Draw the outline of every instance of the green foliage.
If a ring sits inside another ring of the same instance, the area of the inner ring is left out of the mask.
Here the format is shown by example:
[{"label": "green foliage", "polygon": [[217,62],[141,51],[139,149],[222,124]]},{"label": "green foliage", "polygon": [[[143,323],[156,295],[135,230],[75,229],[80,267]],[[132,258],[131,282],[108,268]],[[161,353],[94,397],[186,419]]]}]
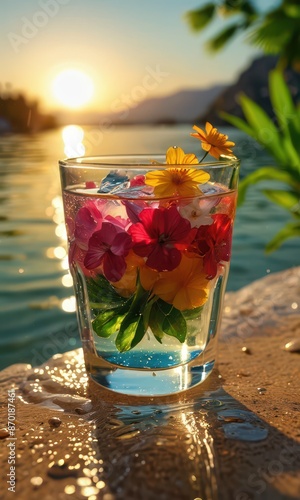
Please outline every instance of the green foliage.
[{"label": "green foliage", "polygon": [[275,237],[268,243],[266,247],[266,251],[269,253],[274,251],[278,249],[287,239],[291,238],[300,237],[300,222],[294,222],[292,223],[288,223],[283,229],[279,231]]},{"label": "green foliage", "polygon": [[282,72],[278,69],[270,72],[269,82],[271,103],[276,117],[277,125],[275,125],[262,109],[253,101],[245,96],[241,96],[240,102],[246,121],[224,113],[222,115],[233,125],[247,133],[265,147],[278,163],[274,166],[260,168],[249,175],[240,183],[239,194],[239,205],[243,202],[249,187],[262,181],[279,182],[284,188],[265,189],[262,191],[272,202],[289,211],[292,217],[298,220],[294,223],[288,223],[273,239],[267,246],[267,251],[274,251],[288,238],[300,236],[300,114],[293,102]]},{"label": "green foliage", "polygon": [[102,275],[96,276],[98,277],[87,279],[87,289],[90,301],[90,305],[93,310],[104,309],[109,307],[123,305],[127,300],[120,296],[108,281]]},{"label": "green foliage", "polygon": [[261,6],[257,7],[254,1],[248,0],[214,0],[209,3],[200,9],[196,9],[187,13],[186,18],[192,30],[198,32],[214,21],[217,16],[225,17],[225,23],[227,18],[234,18],[234,22],[224,28],[210,39],[207,45],[213,51],[217,51],[224,47],[237,33],[241,31],[246,33],[246,37],[249,42],[259,47],[266,53],[279,55],[281,59],[281,64],[291,64],[296,68],[300,68],[300,6],[298,0],[283,0],[279,6],[277,3],[267,11],[263,10]]},{"label": "green foliage", "polygon": [[[117,300],[114,300],[114,305],[108,309],[102,308],[100,301],[96,304],[92,301],[92,307],[94,311],[98,311],[96,318],[92,322],[94,332],[100,337],[107,338],[116,333],[116,347],[121,353],[129,350],[136,346],[143,338],[149,326],[154,336],[160,344],[165,334],[175,337],[182,343],[185,341],[187,333],[187,326],[185,316],[188,320],[196,315],[199,316],[202,308],[196,308],[195,310],[182,312],[157,297],[151,295],[151,291],[144,290],[138,281],[136,293],[126,300],[118,296],[122,305],[116,305]],[[107,294],[107,290],[111,293],[110,287],[114,289],[102,275],[98,280],[88,279],[89,298],[94,301],[95,299]]]},{"label": "green foliage", "polygon": [[205,7],[195,10],[187,12],[185,17],[190,25],[191,29],[194,31],[198,31],[203,29],[210,22],[213,15],[214,15],[215,9],[215,5],[211,3],[212,4],[207,4]]},{"label": "green foliage", "polygon": [[239,24],[234,24],[228,27],[227,27],[223,30],[216,36],[209,41],[207,45],[210,50],[214,52],[221,50],[226,44],[236,33],[240,28]]}]

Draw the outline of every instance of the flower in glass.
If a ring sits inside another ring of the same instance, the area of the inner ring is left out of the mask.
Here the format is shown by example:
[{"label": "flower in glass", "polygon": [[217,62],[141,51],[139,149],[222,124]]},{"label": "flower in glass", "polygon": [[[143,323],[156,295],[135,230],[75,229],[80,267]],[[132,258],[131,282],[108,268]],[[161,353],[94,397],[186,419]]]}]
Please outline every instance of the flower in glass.
[{"label": "flower in glass", "polygon": [[222,262],[229,262],[231,251],[232,221],[226,214],[216,214],[212,216],[213,220],[213,224],[199,227],[194,242],[194,247],[199,255],[203,257],[203,265],[207,279],[212,279],[216,276],[218,268],[218,264]]},{"label": "flower in glass", "polygon": [[189,220],[192,228],[201,226],[202,225],[209,225],[213,223],[213,220],[210,214],[211,210],[218,204],[218,200],[214,197],[210,198],[200,198],[202,197],[194,199],[190,202],[179,206],[179,213],[185,218]]},{"label": "flower in glass", "polygon": [[178,212],[176,207],[173,205],[168,208],[161,207],[156,209],[145,209],[140,212],[139,216],[140,222],[132,225],[129,230],[132,237],[133,245],[133,249],[136,254],[143,257],[147,257],[146,264],[153,269],[160,271],[171,270],[178,266],[181,260],[181,250],[185,249],[193,239],[196,231],[191,228],[190,222],[182,217]]},{"label": "flower in glass", "polygon": [[208,295],[208,281],[205,276],[202,259],[198,257],[194,257],[194,258],[183,255],[180,263],[178,267],[170,272],[161,273],[159,278],[154,284],[152,292],[166,302],[170,303],[176,308],[182,311],[191,309],[202,306],[207,301]]},{"label": "flower in glass", "polygon": [[[185,197],[193,196],[202,193],[198,185],[208,182],[210,177],[208,173],[194,168],[170,168],[172,167],[161,170],[157,170],[152,172],[148,172],[145,177],[145,183],[153,187],[154,189],[154,194],[160,197],[176,196]],[[185,154],[183,150],[179,147],[171,147],[167,150],[166,161],[168,165],[198,164],[198,158],[193,154]]]},{"label": "flower in glass", "polygon": [[126,263],[125,258],[128,254],[132,244],[131,237],[119,224],[106,221],[104,221],[100,230],[94,232],[88,243],[88,249],[84,260],[84,264],[87,269],[95,269],[102,265],[104,276],[110,281],[115,282],[120,280],[124,274],[126,269]]}]

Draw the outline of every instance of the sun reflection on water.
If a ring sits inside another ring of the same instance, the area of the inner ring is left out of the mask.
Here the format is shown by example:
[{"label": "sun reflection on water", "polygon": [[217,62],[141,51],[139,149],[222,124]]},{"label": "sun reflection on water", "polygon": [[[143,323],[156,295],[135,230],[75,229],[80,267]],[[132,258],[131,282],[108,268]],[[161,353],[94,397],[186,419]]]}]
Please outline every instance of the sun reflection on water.
[{"label": "sun reflection on water", "polygon": [[[63,270],[68,272],[61,277],[61,282],[64,287],[69,288],[73,286],[73,281],[69,271],[67,249],[67,236],[65,226],[62,195],[57,195],[52,199],[51,206],[47,208],[46,213],[53,221],[56,224],[55,233],[59,240],[59,244],[55,247],[49,247],[46,252],[46,256],[50,259],[58,259],[60,262],[60,268]],[[58,302],[60,307],[63,311],[72,313],[76,311],[75,295],[71,295],[68,297],[59,301]],[[82,136],[78,136],[79,139]]]},{"label": "sun reflection on water", "polygon": [[74,157],[83,156],[85,153],[85,146],[83,145],[84,131],[81,126],[75,125],[68,125],[63,128],[62,133],[62,137],[64,144],[64,152],[67,157]]}]

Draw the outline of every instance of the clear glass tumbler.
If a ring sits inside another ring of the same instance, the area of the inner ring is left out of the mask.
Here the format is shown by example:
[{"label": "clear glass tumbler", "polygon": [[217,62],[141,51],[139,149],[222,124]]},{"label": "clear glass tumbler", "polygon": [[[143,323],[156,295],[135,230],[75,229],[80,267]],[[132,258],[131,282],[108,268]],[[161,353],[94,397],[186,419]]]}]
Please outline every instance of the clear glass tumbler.
[{"label": "clear glass tumbler", "polygon": [[[212,371],[216,359],[217,335],[220,325],[223,298],[229,269],[233,226],[236,204],[239,162],[235,157],[213,162],[189,165],[166,165],[164,157],[155,155],[84,157],[59,161],[69,248],[69,263],[74,283],[77,305],[77,313],[87,373],[99,384],[114,391],[139,396],[167,395],[185,390],[204,381]],[[173,192],[168,189],[170,183],[181,188]],[[201,184],[196,186],[193,179],[202,178]],[[153,188],[157,182],[160,186],[159,190]]]}]

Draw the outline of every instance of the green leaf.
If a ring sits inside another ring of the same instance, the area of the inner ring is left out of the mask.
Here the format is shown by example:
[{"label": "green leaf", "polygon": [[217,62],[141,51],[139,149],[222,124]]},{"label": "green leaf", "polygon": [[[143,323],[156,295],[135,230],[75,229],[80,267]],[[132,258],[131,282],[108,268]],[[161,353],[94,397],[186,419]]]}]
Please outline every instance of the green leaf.
[{"label": "green leaf", "polygon": [[118,331],[120,327],[122,321],[125,316],[121,314],[116,310],[111,310],[97,316],[97,317],[92,323],[93,329],[98,336],[103,337],[108,337]]},{"label": "green leaf", "polygon": [[244,202],[247,190],[250,186],[262,181],[267,180],[277,181],[286,183],[295,189],[299,191],[300,185],[289,172],[284,171],[274,167],[262,167],[257,170],[253,172],[241,181],[239,185],[238,200],[238,204],[240,205]]},{"label": "green leaf", "polygon": [[90,278],[86,280],[89,299],[92,309],[98,309],[109,308],[120,305],[124,304],[127,300],[119,295],[107,279],[104,276],[100,275],[95,278]]},{"label": "green leaf", "polygon": [[160,299],[157,303],[160,309],[164,316],[162,324],[162,328],[163,332],[178,339],[182,343],[185,341],[187,333],[187,327],[185,318],[183,316],[182,312],[177,309],[176,308]]},{"label": "green leaf", "polygon": [[256,138],[279,162],[284,164],[286,161],[284,151],[282,150],[280,136],[277,129],[272,121],[264,110],[252,100],[244,95],[240,95],[240,102],[242,110],[250,126],[256,134]]},{"label": "green leaf", "polygon": [[[276,69],[271,71],[269,77],[269,81],[270,99],[280,127],[285,134],[289,137],[293,145],[299,149],[300,118],[293,102],[290,91],[285,81],[282,71]],[[298,157],[298,164],[299,162],[299,155]]]},{"label": "green leaf", "polygon": [[131,349],[141,341],[148,327],[148,320],[147,316],[151,312],[147,309],[150,307],[147,303],[151,292],[144,290],[140,282],[138,282],[136,291],[129,309],[122,321],[120,327],[116,340],[116,346],[120,352],[123,352]]},{"label": "green leaf", "polygon": [[272,202],[277,204],[286,209],[289,211],[291,211],[295,212],[295,207],[298,207],[298,211],[299,209],[299,194],[288,191],[280,190],[272,190],[266,189],[262,191]]},{"label": "green leaf", "polygon": [[294,124],[296,130],[299,131],[300,129],[300,123],[299,118],[297,115],[297,111],[293,102],[290,91],[285,81],[282,71],[275,69],[270,72],[269,77],[269,85],[270,95],[271,101],[279,123],[282,129],[284,130],[288,127],[290,123]]},{"label": "green leaf", "polygon": [[122,322],[120,329],[116,339],[116,347],[120,352],[124,352],[129,350],[139,343],[142,339],[146,331],[143,319],[143,317],[132,312],[129,312],[125,317]]},{"label": "green leaf", "polygon": [[282,149],[284,152],[286,156],[285,167],[287,170],[295,172],[300,181],[300,157],[298,153],[294,147],[291,140],[290,136],[286,136],[282,138]]},{"label": "green leaf", "polygon": [[108,337],[114,333],[119,330],[122,321],[125,315],[130,308],[132,301],[131,297],[126,303],[121,306],[101,311],[97,316],[92,322],[93,329],[98,336],[103,337]]},{"label": "green leaf", "polygon": [[247,134],[255,139],[256,139],[256,133],[252,128],[247,122],[240,118],[225,112],[220,112],[219,114],[221,118],[222,118],[230,123],[230,124],[246,133]]},{"label": "green leaf", "polygon": [[223,30],[216,36],[209,41],[207,45],[208,49],[214,52],[215,52],[223,48],[226,43],[233,37],[240,28],[239,24],[234,24],[228,27],[227,27]]},{"label": "green leaf", "polygon": [[280,13],[274,12],[267,16],[261,24],[252,31],[248,38],[250,42],[260,47],[264,52],[272,54],[282,54],[291,36],[291,19],[285,16],[282,10]]},{"label": "green leaf", "polygon": [[191,29],[196,32],[201,30],[211,21],[215,11],[215,5],[211,3],[200,9],[198,9],[187,12],[185,16],[189,24]]},{"label": "green leaf", "polygon": [[274,251],[278,249],[287,239],[296,237],[300,237],[300,225],[299,221],[294,223],[288,223],[284,228],[280,230],[274,238],[267,244],[266,249],[267,253],[273,252]]},{"label": "green leaf", "polygon": [[195,307],[197,308],[182,311],[182,314],[183,316],[186,320],[197,319],[202,312],[203,308],[203,306],[199,306],[201,307]]},{"label": "green leaf", "polygon": [[165,315],[161,309],[160,309],[158,304],[155,302],[152,307],[151,312],[149,319],[149,325],[151,329],[154,336],[159,343],[162,343],[162,338],[164,337],[164,333],[162,329],[162,325],[165,317]]}]

